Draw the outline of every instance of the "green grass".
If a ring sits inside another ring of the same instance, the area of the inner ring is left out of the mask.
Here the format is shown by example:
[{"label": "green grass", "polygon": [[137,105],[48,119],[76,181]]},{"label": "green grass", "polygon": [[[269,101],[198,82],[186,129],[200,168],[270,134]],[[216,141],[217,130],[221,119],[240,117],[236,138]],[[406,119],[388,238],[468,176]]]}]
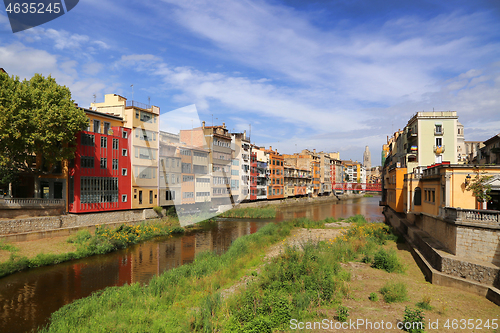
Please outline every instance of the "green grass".
[{"label": "green grass", "polygon": [[263,207],[254,207],[238,208],[234,208],[224,212],[218,216],[220,217],[231,218],[255,218],[272,219],[276,217],[276,213],[277,209],[273,206],[267,206]]},{"label": "green grass", "polygon": [[[297,247],[287,247],[281,255],[274,258],[256,274],[256,268],[261,265],[267,247],[284,239],[294,227],[321,227],[326,222],[303,219],[267,225],[254,234],[241,237],[235,240],[227,252],[219,256],[209,252],[197,255],[194,262],[178,267],[152,279],[147,286],[135,285],[107,288],[87,298],[81,299],[63,307],[52,315],[50,325],[40,332],[112,331],[129,332],[271,332],[288,329],[290,318],[303,320],[321,317],[320,307],[340,308],[343,297],[349,297],[350,273],[341,268],[340,262],[362,257],[367,248],[379,246],[390,237],[390,231],[382,224],[366,224],[357,216],[353,225],[355,232],[347,231],[343,237],[332,242],[304,243]],[[225,299],[221,299],[220,292],[240,280],[243,275],[254,277],[241,290]],[[85,240],[86,235],[79,235]]]},{"label": "green grass", "polygon": [[14,247],[8,244],[3,245],[4,248],[11,248],[11,255],[8,261],[0,263],[0,277],[6,276],[15,272],[27,269],[61,263],[66,261],[84,258],[98,254],[103,254],[127,247],[127,246],[159,236],[164,236],[184,232],[184,229],[180,227],[172,227],[168,224],[157,222],[152,222],[133,226],[123,225],[117,228],[97,227],[94,236],[87,230],[81,230],[67,240],[77,246],[76,252],[72,252],[60,254],[47,254],[41,253],[33,258],[21,257],[17,255]]},{"label": "green grass", "polygon": [[401,302],[408,300],[407,293],[407,288],[405,283],[401,282],[388,281],[380,290],[380,292],[383,296],[386,303],[390,303]]}]

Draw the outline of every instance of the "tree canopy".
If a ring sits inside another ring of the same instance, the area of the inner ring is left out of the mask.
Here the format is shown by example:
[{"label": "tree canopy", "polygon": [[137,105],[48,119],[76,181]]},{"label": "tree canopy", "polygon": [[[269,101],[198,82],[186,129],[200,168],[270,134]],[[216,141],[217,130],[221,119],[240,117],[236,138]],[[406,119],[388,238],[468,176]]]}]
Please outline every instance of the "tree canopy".
[{"label": "tree canopy", "polygon": [[42,156],[46,167],[74,157],[76,133],[88,125],[88,120],[83,110],[76,107],[72,99],[70,90],[66,87],[57,84],[54,78],[36,74],[29,80],[20,81],[18,77],[11,76],[0,71],[0,183],[10,182],[20,173],[41,174],[44,166],[36,163],[36,156]]}]

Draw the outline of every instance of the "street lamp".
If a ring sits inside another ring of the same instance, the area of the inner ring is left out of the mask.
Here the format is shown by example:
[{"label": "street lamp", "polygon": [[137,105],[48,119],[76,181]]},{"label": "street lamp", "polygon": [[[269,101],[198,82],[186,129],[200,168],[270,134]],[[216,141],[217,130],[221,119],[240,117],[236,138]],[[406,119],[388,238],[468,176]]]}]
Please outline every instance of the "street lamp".
[{"label": "street lamp", "polygon": [[471,177],[469,173],[466,177],[465,182],[465,186],[468,186],[471,180]]}]

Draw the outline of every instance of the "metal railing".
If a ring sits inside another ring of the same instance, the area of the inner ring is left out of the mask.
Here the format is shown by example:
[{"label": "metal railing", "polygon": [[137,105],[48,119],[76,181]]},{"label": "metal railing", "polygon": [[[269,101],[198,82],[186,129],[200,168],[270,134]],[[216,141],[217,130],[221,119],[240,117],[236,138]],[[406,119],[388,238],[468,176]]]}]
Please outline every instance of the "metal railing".
[{"label": "metal railing", "polygon": [[143,109],[151,109],[151,106],[147,104],[139,102],[132,100],[127,100],[126,103],[126,107],[137,107]]}]

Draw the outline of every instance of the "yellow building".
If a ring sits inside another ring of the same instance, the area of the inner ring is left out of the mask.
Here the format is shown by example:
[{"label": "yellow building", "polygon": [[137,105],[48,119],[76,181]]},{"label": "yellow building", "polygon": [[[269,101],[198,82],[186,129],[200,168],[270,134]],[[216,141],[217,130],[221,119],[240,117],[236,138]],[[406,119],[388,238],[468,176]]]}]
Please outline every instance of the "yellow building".
[{"label": "yellow building", "polygon": [[148,105],[134,101],[129,101],[124,97],[114,94],[107,94],[103,103],[91,103],[91,109],[99,112],[117,115],[124,119],[124,127],[132,129],[132,135],[131,146],[129,150],[131,159],[132,179],[132,208],[150,208],[156,206],[158,202],[158,169],[159,137],[159,117],[160,111],[159,107]]}]

